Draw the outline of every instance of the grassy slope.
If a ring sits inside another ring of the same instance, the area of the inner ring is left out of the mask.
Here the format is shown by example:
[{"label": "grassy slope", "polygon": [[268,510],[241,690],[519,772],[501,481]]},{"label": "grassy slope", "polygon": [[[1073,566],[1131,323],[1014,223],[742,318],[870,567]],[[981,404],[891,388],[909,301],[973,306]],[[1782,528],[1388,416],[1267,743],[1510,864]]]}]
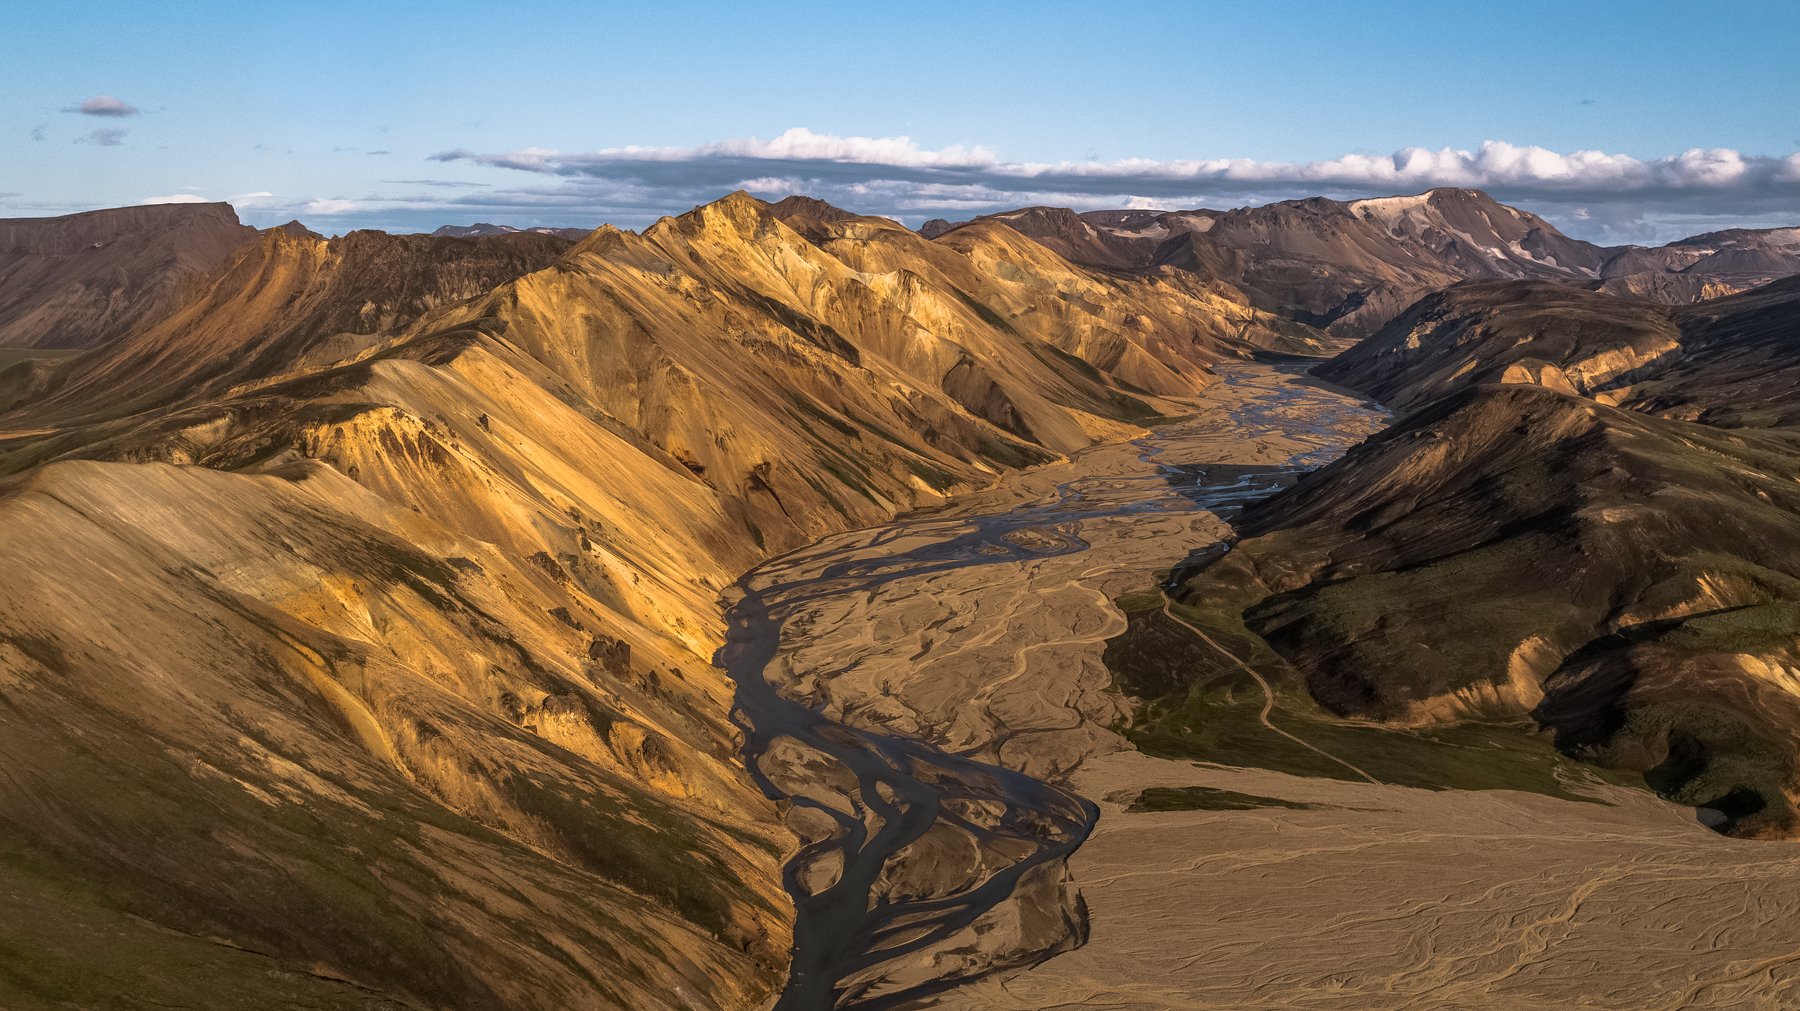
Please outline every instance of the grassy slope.
[{"label": "grassy slope", "polygon": [[[1203,610],[1176,605],[1182,616],[1252,663],[1270,682],[1280,685],[1271,721],[1305,740],[1364,769],[1385,782],[1430,789],[1512,789],[1587,800],[1580,788],[1599,777],[1559,755],[1545,736],[1532,733],[1528,722],[1494,723],[1470,722],[1428,729],[1403,729],[1333,718],[1297,688],[1299,676],[1226,606]],[[1129,694],[1148,699],[1127,735],[1142,751],[1162,757],[1263,768],[1300,775],[1347,779],[1355,777],[1343,766],[1268,731],[1257,719],[1264,698],[1252,679],[1162,612],[1160,594],[1146,593],[1119,598],[1129,618],[1128,630],[1108,642],[1104,658],[1118,685]]]}]

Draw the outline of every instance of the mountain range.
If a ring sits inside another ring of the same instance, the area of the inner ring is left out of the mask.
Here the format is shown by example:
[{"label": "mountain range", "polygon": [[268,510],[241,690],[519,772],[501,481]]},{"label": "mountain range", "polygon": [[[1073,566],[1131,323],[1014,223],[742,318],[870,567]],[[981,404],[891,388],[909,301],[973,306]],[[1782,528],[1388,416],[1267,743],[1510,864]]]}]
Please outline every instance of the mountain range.
[{"label": "mountain range", "polygon": [[465,226],[445,225],[428,234],[435,238],[475,238],[514,234],[525,232],[557,236],[574,240],[580,239],[588,233],[588,229],[539,226],[521,229],[511,226],[481,222]]},{"label": "mountain range", "polygon": [[[762,202],[738,193],[635,234],[604,227],[579,240],[527,232],[469,238],[245,229],[218,204],[136,209],[1,225],[25,298],[13,298],[0,377],[0,551],[14,575],[0,592],[0,657],[10,683],[1,814],[9,826],[7,886],[39,927],[24,944],[47,954],[30,979],[92,1003],[119,989],[230,1004],[263,985],[270,964],[332,966],[289,985],[320,1006],[362,1006],[347,979],[426,1006],[644,1006],[680,990],[703,1006],[746,1007],[780,982],[791,914],[780,891],[781,829],[737,757],[728,685],[710,662],[723,625],[719,593],[760,557],[989,483],[997,474],[1131,434],[1213,380],[1207,363],[1301,334],[1209,286],[1093,272],[1000,225],[976,225],[935,243],[889,221],[787,204],[788,225]],[[93,967],[45,931],[74,917],[116,937],[116,962]],[[290,908],[267,915],[274,875]],[[144,978],[152,963],[194,969]]]},{"label": "mountain range", "polygon": [[1800,659],[1800,442],[1794,347],[1800,290],[1800,229],[1719,232],[1657,247],[1598,248],[1472,190],[1370,200],[1303,200],[1224,212],[1028,209],[915,229],[797,195],[771,204],[739,192],[637,231],[448,226],[428,235],[248,228],[225,204],[175,204],[0,222],[0,561],[0,725],[0,872],[11,910],[0,947],[30,955],[0,977],[0,1001],[104,1006],[119,991],[170,1004],[253,1005],[278,985],[289,1007],[565,1007],[759,1007],[781,987],[795,919],[781,873],[794,841],[742,762],[731,684],[712,661],[726,625],[721,594],[752,565],[825,536],[889,520],[1189,413],[1224,361],[1342,352],[1317,373],[1392,406],[1394,427],[1237,519],[1239,542],[1176,573],[1176,595],[1233,637],[1272,648],[1286,680],[1337,717],[1412,726],[1479,717],[1536,721],[1571,756],[1629,771],[1743,836],[1793,833]]},{"label": "mountain range", "polygon": [[[1465,280],[1543,278],[1666,303],[1684,303],[1756,287],[1800,270],[1800,232],[1792,228],[1718,231],[1655,247],[1603,247],[1567,237],[1539,216],[1499,203],[1478,190],[1436,189],[1417,195],[1346,201],[1315,198],[1226,211],[1073,211],[1042,206],[1000,213],[981,220],[1000,220],[1076,262],[1092,267],[1143,274],[1173,269],[1193,272],[1236,286],[1260,309],[1352,339],[1370,335],[1425,294]],[[926,235],[941,235],[963,226],[937,220],[921,229]]]}]

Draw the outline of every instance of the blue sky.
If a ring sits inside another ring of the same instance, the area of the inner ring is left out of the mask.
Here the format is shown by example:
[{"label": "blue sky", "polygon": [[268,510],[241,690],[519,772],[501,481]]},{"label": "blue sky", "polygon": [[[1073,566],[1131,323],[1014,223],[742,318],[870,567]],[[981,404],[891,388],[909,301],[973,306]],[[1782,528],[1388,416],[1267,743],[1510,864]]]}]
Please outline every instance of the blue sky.
[{"label": "blue sky", "polygon": [[325,233],[367,226],[409,231],[449,222],[638,226],[741,185],[767,197],[797,189],[913,223],[1041,201],[1079,206],[1232,206],[1317,193],[1346,196],[1415,191],[1434,184],[1475,184],[1547,215],[1571,233],[1601,240],[1662,239],[1730,224],[1800,223],[1800,3],[1379,2],[750,4],[56,3],[23,0],[8,9],[8,57],[0,71],[0,215],[37,215],[165,198],[231,199],[257,225],[298,217]]}]

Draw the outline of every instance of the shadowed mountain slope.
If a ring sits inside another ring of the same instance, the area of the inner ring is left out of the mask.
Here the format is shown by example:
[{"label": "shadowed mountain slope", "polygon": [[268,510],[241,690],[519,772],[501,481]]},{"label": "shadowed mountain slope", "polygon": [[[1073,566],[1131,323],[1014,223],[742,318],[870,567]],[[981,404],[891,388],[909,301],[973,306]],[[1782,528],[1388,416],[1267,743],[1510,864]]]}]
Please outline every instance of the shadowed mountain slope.
[{"label": "shadowed mountain slope", "polygon": [[11,416],[30,432],[52,426],[64,433],[55,446],[93,442],[104,432],[127,429],[176,405],[197,402],[242,382],[263,382],[313,361],[330,361],[367,347],[375,334],[412,322],[436,307],[474,297],[502,282],[547,265],[570,246],[566,240],[528,233],[480,239],[439,239],[358,231],[329,242],[303,230],[283,227],[262,233],[213,276],[192,283],[189,299],[126,337],[77,357],[0,359],[0,441]]},{"label": "shadowed mountain slope", "polygon": [[1686,306],[1665,306],[1542,282],[1511,282],[1461,285],[1423,299],[1377,334],[1315,370],[1320,377],[1362,391],[1404,411],[1456,390],[1483,383],[1531,383],[1648,412],[1736,427],[1786,425],[1796,417],[1794,392],[1800,382],[1793,353],[1800,342],[1800,280],[1788,279],[1755,290]]},{"label": "shadowed mountain slope", "polygon": [[1631,406],[1639,410],[1727,427],[1793,427],[1800,424],[1800,279],[1791,278],[1751,291],[1686,307],[1676,316],[1682,331],[1682,355],[1630,390]]},{"label": "shadowed mountain slope", "polygon": [[1457,389],[1487,383],[1533,383],[1562,391],[1616,399],[1601,391],[1680,353],[1681,337],[1671,309],[1548,281],[1468,283],[1425,297],[1370,338],[1314,370],[1322,378],[1360,391],[1404,412]]}]

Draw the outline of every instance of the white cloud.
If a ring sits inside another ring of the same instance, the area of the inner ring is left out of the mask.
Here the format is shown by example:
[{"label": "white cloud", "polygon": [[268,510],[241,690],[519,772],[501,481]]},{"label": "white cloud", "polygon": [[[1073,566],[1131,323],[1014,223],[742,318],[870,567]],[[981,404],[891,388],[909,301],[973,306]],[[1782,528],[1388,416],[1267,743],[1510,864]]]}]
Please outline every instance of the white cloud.
[{"label": "white cloud", "polygon": [[127,117],[137,115],[141,110],[134,106],[115,97],[103,94],[91,97],[74,106],[66,107],[64,111],[99,117]]},{"label": "white cloud", "polygon": [[1591,150],[1564,152],[1491,140],[1474,150],[1408,147],[1384,156],[1356,154],[1303,163],[1233,159],[1156,160],[1146,159],[1041,163],[1003,161],[985,146],[924,149],[908,138],[837,137],[795,127],[770,141],[752,137],[687,148],[627,146],[571,154],[541,147],[488,155],[462,150],[441,152],[431,158],[563,176],[652,181],[673,178],[672,167],[689,165],[698,178],[714,165],[739,179],[880,179],[885,178],[967,186],[1004,184],[1008,189],[1028,180],[1047,192],[1079,192],[1096,186],[1132,183],[1233,189],[1272,184],[1312,184],[1317,187],[1391,188],[1468,187],[1522,187],[1548,191],[1712,188],[1788,180],[1800,173],[1800,160],[1751,157],[1729,149],[1695,149],[1651,160]]},{"label": "white cloud", "polygon": [[660,156],[678,159],[696,156],[725,156],[779,160],[822,160],[861,164],[939,167],[978,167],[998,165],[998,157],[986,147],[953,146],[932,151],[921,148],[907,136],[886,138],[846,137],[816,133],[797,126],[766,142],[754,137],[725,141],[695,149],[691,152],[663,149]]},{"label": "white cloud", "polygon": [[1040,203],[1086,209],[1102,207],[1175,208],[1226,207],[1313,196],[1343,199],[1417,192],[1436,187],[1474,187],[1572,225],[1580,236],[1605,241],[1664,239],[1732,224],[1791,223],[1800,194],[1800,153],[1783,157],[1755,156],[1724,148],[1694,149],[1652,159],[1595,150],[1565,151],[1492,140],[1472,149],[1408,147],[1386,155],[1353,154],[1307,162],[1263,161],[1245,158],[1084,160],[1047,163],[1008,161],[982,146],[922,147],[908,137],[841,137],[794,128],[771,140],[750,137],[685,148],[618,147],[580,153],[534,148],[490,154],[448,150],[431,158],[558,178],[556,184],[481,194],[469,201],[486,208],[519,206],[544,215],[572,207],[625,225],[686,208],[739,187],[771,199],[799,191],[861,211],[917,221],[936,216],[967,216]]},{"label": "white cloud", "polygon": [[734,188],[757,192],[779,192],[797,193],[805,189],[807,181],[798,177],[788,176],[763,176],[739,180]]},{"label": "white cloud", "polygon": [[180,193],[148,197],[138,201],[139,205],[173,204],[206,203],[211,202],[206,198],[196,193]]},{"label": "white cloud", "polygon": [[465,160],[522,170],[580,174],[583,166],[622,162],[680,162],[711,159],[733,159],[804,162],[809,161],[912,167],[986,167],[999,165],[998,157],[988,148],[955,146],[934,150],[920,148],[911,138],[903,136],[884,138],[842,137],[795,127],[766,142],[758,137],[737,138],[691,148],[628,146],[608,148],[586,154],[563,154],[547,148],[530,148],[506,154],[482,155],[465,150],[445,151],[430,157],[437,161]]},{"label": "white cloud", "polygon": [[626,146],[572,154],[541,147],[494,154],[451,151],[432,156],[437,161],[466,163],[468,174],[493,180],[393,179],[371,192],[324,197],[245,193],[230,199],[256,223],[322,219],[334,229],[365,227],[427,231],[448,221],[489,220],[511,224],[592,227],[606,221],[634,228],[742,188],[768,200],[803,192],[857,211],[918,223],[930,217],[962,218],[1035,204],[1096,208],[1186,209],[1232,207],[1309,196],[1348,198],[1410,193],[1437,186],[1477,187],[1544,216],[1577,236],[1601,241],[1659,241],[1735,225],[1793,224],[1800,214],[1800,154],[1779,158],[1752,156],[1728,149],[1695,149],[1655,159],[1588,150],[1565,152],[1492,140],[1473,149],[1406,148],[1388,155],[1354,154],[1304,163],[1230,159],[1011,162],[980,146],[923,147],[910,138],[839,137],[796,128],[769,140],[744,138],[685,148]]}]

